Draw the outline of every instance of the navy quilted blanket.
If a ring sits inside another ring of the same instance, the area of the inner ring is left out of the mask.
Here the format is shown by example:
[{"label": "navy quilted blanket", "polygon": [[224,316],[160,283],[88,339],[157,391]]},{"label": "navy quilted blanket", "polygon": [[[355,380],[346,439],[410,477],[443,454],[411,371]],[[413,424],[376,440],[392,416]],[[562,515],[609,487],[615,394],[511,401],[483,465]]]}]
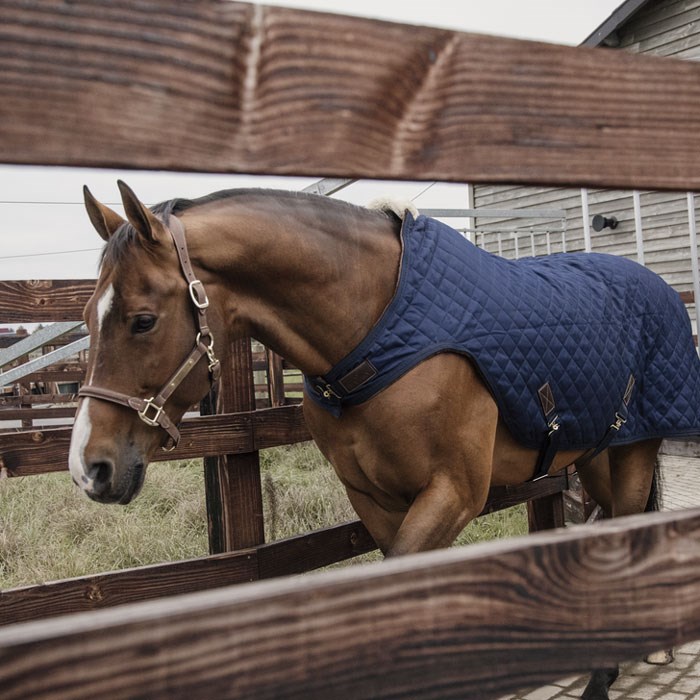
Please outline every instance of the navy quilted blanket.
[{"label": "navy quilted blanket", "polygon": [[[688,315],[677,293],[657,275],[626,258],[597,254],[562,254],[510,261],[481,250],[445,224],[422,216],[414,220],[407,212],[402,231],[402,264],[394,298],[368,336],[324,377],[305,377],[309,396],[337,416],[344,406],[366,401],[427,357],[446,351],[466,354],[476,365],[498,404],[501,416],[515,439],[528,448],[541,449],[554,412],[559,426],[558,449],[587,449],[598,445],[614,421],[622,400],[626,398],[626,422],[614,436],[613,444],[630,443],[644,438],[700,435],[700,361],[695,350]],[[543,393],[553,406],[543,405]]]}]

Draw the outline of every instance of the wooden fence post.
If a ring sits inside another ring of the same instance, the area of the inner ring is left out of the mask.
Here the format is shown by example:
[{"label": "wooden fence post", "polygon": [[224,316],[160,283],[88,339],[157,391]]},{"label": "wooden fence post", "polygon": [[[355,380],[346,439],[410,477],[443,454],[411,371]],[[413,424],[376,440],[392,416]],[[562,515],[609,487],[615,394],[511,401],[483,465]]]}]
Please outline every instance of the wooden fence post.
[{"label": "wooden fence post", "polygon": [[[530,533],[534,532],[564,527],[565,523],[565,506],[563,492],[564,491],[560,490],[554,493],[546,495],[527,501],[528,526]],[[566,471],[563,475],[567,478],[567,484],[569,480],[569,475]]]},{"label": "wooden fence post", "polygon": [[[262,493],[258,451],[248,453],[209,458],[204,460],[210,551],[213,554],[255,546],[264,543],[264,529],[262,503]],[[252,356],[250,338],[234,341],[231,348],[231,361],[222,366],[222,378],[216,408],[218,412],[251,411],[255,409],[255,395]]]},{"label": "wooden fence post", "polygon": [[267,380],[270,405],[272,407],[286,405],[283,367],[283,357],[266,347],[265,354],[267,365]]}]

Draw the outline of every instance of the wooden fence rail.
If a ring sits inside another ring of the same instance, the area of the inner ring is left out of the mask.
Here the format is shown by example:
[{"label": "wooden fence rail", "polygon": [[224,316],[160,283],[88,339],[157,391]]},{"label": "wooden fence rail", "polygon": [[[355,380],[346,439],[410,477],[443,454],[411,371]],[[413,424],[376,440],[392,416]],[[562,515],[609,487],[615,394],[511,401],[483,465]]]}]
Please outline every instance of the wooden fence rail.
[{"label": "wooden fence rail", "polygon": [[[230,412],[213,413],[214,398],[203,404],[205,415],[189,418],[182,423],[180,445],[171,453],[157,453],[155,461],[205,457],[204,475],[212,557],[107,573],[0,592],[0,625],[111,606],[141,600],[311,570],[376,548],[361,523],[343,524],[281,542],[264,544],[258,450],[311,439],[299,403],[287,403],[283,379],[284,361],[270,351],[252,353],[249,339],[234,344],[232,362],[225,367],[220,410]],[[32,322],[81,318],[82,305],[94,286],[93,280],[49,281],[0,283],[0,317]],[[71,433],[70,426],[43,428],[26,428],[0,433],[0,474],[9,477],[22,477],[66,470]],[[559,527],[565,522],[562,495],[568,483],[564,475],[513,488],[492,488],[484,513],[527,502],[532,530]],[[7,408],[0,407],[0,419],[10,417],[26,422],[44,416],[70,415],[72,408],[11,408],[16,404],[5,398]],[[271,408],[256,409],[254,372],[266,371]],[[33,406],[22,402],[39,397],[20,396],[18,406]]]},{"label": "wooden fence rail", "polygon": [[[9,624],[110,607],[126,603],[281,576],[305,572],[374,550],[376,546],[363,525],[355,521],[275,542],[190,560],[135,568],[8,590],[0,592],[0,626]],[[483,515],[533,499],[542,504],[533,514],[538,529],[547,529],[563,525],[562,514],[554,521],[549,519],[552,513],[560,513],[561,493],[566,486],[566,476],[558,476],[536,484],[530,483],[515,487],[495,487],[491,489]],[[548,499],[557,499],[555,504],[547,503]]]},{"label": "wooden fence rail", "polygon": [[[0,162],[203,171],[661,189],[700,190],[700,64],[613,52],[555,46],[217,0],[195,3],[125,0],[119,3],[2,0]],[[373,568],[220,590],[0,629],[0,686],[4,698],[187,697],[325,698],[330,697],[493,698],[515,689],[700,637],[700,513],[654,515],[520,541],[414,557]],[[220,402],[231,437],[217,415],[200,419],[220,431],[229,454],[208,459],[205,471],[213,551],[248,550],[224,560],[241,576],[262,577],[278,559],[295,566],[294,548],[263,544],[257,447],[274,440],[256,414],[251,344],[238,341]],[[90,291],[78,281],[30,284],[0,283],[8,299],[8,322],[77,320]],[[14,448],[4,443],[4,473],[38,470],[33,441],[50,464],[65,458],[66,432],[30,431]],[[107,577],[91,587],[84,581],[54,584],[90,602],[117,599]],[[216,559],[156,572],[171,579],[167,593],[188,584],[198,566],[210,580]],[[3,593],[13,609],[46,610],[50,589]],[[291,430],[301,430],[296,406],[270,409]],[[353,550],[353,525],[317,537],[341,538],[341,551]],[[536,507],[533,522],[557,524],[553,496],[546,496],[549,512]],[[140,586],[150,573],[116,573]],[[203,450],[193,433],[183,449]],[[302,558],[323,561],[322,548]]]},{"label": "wooden fence rail", "polygon": [[276,700],[284,698],[334,698],[488,699],[575,673],[700,638],[700,510],[633,517],[598,525],[461,549],[445,550],[342,571],[231,588],[0,629],[0,682],[4,700],[83,698],[250,698]]},{"label": "wooden fence rail", "polygon": [[274,174],[606,186],[632,188],[700,190],[700,65],[618,52],[558,46],[218,0],[198,3],[124,2],[112,7],[99,0],[72,2],[2,0],[3,50],[0,60],[0,92],[3,98],[0,138],[0,162]]}]

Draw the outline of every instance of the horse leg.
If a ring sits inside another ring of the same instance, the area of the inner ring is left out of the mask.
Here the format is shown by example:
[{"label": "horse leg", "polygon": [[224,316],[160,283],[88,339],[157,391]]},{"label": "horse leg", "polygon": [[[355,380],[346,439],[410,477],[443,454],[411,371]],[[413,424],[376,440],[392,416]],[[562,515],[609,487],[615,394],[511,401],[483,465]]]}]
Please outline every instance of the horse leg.
[{"label": "horse leg", "polygon": [[417,496],[411,505],[386,555],[388,557],[450,546],[468,522],[478,516],[485,504],[488,495],[489,481],[487,469],[487,473],[479,485],[473,477],[468,485],[453,479],[449,474],[441,473],[434,475],[430,482]]},{"label": "horse leg", "polygon": [[615,666],[607,669],[598,669],[592,672],[588,683],[581,697],[584,700],[608,700],[610,696],[608,692],[612,684],[619,677],[619,666]]},{"label": "horse leg", "polygon": [[[609,516],[615,517],[625,515],[640,513],[654,508],[653,489],[655,484],[656,458],[660,446],[661,440],[649,440],[629,445],[612,447],[586,464],[577,465],[579,476],[584,487]],[[609,689],[619,674],[619,665],[611,668],[594,670],[582,696],[582,700],[609,700]]]},{"label": "horse leg", "polygon": [[[658,497],[658,490],[656,480],[658,475],[655,468],[651,475],[651,493],[648,495],[644,509],[645,513],[659,510]],[[673,649],[668,649],[648,654],[644,661],[653,665],[668,665],[674,660]],[[653,462],[656,466],[656,458],[661,440],[641,444],[642,451],[641,458],[644,464],[648,465]],[[637,489],[642,488],[641,498],[643,498],[645,484],[650,477],[646,473],[642,478],[642,483],[637,485]],[[637,512],[641,496],[637,495],[636,501],[632,503],[633,512]],[[622,474],[613,475],[626,482],[627,476],[623,469]],[[630,503],[624,503],[619,506],[621,515],[624,507]],[[625,468],[634,471],[634,462],[631,467],[625,464]]]},{"label": "horse leg", "polygon": [[305,401],[304,410],[307,424],[318,445],[332,464],[344,485],[353,506],[387,557],[449,546],[467,523],[483,509],[490,485],[498,419],[498,408],[472,365],[462,356],[444,353],[424,361],[367,403],[347,408],[339,419],[335,419],[310,401]]},{"label": "horse leg", "polygon": [[580,463],[576,463],[577,472],[582,485],[585,490],[602,509],[606,517],[612,517],[612,487],[609,458],[607,449],[591,460]]},{"label": "horse leg", "polygon": [[615,517],[645,512],[654,483],[654,479],[657,466],[657,455],[662,440],[654,439],[637,443],[610,448],[610,471],[612,495],[612,516]]},{"label": "horse leg", "polygon": [[346,492],[353,508],[383,554],[386,555],[396,536],[405,516],[405,511],[390,510],[379,505],[370,495],[346,485]]},{"label": "horse leg", "polygon": [[491,450],[488,439],[473,449],[455,447],[450,440],[438,448],[430,438],[412,444],[411,455],[393,455],[394,461],[383,466],[382,471],[394,470],[399,473],[413,472],[410,463],[415,461],[430,465],[425,471],[426,483],[406,499],[393,497],[365,483],[366,491],[342,476],[355,471],[352,464],[342,464],[336,459],[336,468],[343,481],[352,506],[386,557],[391,557],[450,546],[466,524],[480,513],[487,499],[490,480],[490,468]]}]

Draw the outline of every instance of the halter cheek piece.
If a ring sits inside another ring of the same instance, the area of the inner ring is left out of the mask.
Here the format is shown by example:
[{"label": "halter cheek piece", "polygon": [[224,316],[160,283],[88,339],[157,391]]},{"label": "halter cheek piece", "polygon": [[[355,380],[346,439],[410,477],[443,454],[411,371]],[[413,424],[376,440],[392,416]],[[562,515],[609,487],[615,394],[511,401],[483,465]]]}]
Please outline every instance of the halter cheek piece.
[{"label": "halter cheek piece", "polygon": [[181,270],[188,284],[190,298],[195,308],[195,316],[198,330],[194,348],[156,395],[146,399],[125,394],[92,385],[82,386],[77,396],[94,398],[119,404],[135,410],[142,421],[151,427],[160,427],[167,432],[169,437],[168,444],[162,449],[171,450],[178,444],[180,437],[179,430],[164,410],[165,403],[203,356],[207,355],[211,384],[217,383],[221,373],[220,364],[214,353],[214,339],[208,324],[206,313],[209,303],[207,295],[202,283],[195,277],[191,264],[186,243],[184,227],[177,217],[171,216],[166,228],[173,239],[180,263]]}]

